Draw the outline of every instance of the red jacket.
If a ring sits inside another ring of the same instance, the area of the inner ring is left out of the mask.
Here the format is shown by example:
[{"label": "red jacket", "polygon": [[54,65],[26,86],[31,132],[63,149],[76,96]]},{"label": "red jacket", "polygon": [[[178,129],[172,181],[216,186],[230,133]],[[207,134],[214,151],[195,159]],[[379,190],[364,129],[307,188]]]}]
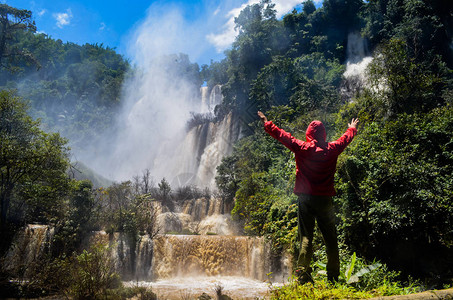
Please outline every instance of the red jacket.
[{"label": "red jacket", "polygon": [[334,176],[336,169],[337,159],[339,155],[353,139],[357,132],[356,128],[348,128],[344,134],[337,140],[333,142],[326,142],[326,131],[324,125],[319,121],[312,121],[308,127],[306,133],[306,141],[302,141],[295,138],[290,134],[279,128],[270,121],[264,124],[265,131],[295,153],[296,165],[296,180],[294,190],[295,195],[306,194],[313,195],[334,196],[336,193],[334,187]]}]

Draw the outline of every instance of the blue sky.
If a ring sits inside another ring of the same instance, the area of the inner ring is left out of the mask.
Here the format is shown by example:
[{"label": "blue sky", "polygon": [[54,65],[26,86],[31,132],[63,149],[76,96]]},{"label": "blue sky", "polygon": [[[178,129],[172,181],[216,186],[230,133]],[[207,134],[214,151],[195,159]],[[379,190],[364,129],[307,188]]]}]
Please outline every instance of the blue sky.
[{"label": "blue sky", "polygon": [[[138,44],[153,42],[152,47],[144,47],[147,56],[151,52],[174,53],[187,53],[191,61],[201,64],[209,64],[210,60],[218,61],[224,57],[223,51],[229,48],[235,36],[233,20],[245,5],[260,2],[256,0],[169,0],[165,1],[119,0],[0,0],[0,2],[22,9],[31,10],[39,32],[43,32],[55,39],[60,39],[64,42],[73,42],[79,44],[96,43],[115,48],[120,53],[133,61],[141,55],[137,49]],[[274,0],[279,17],[287,13],[300,4],[304,0]]]}]

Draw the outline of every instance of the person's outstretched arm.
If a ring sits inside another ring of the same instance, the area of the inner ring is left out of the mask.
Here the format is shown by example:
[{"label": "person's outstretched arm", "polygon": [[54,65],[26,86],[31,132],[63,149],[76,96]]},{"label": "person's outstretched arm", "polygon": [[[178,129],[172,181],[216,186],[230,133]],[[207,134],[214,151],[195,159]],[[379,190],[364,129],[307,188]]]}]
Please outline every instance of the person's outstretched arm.
[{"label": "person's outstretched arm", "polygon": [[294,152],[301,148],[301,147],[304,142],[299,140],[295,138],[289,133],[279,128],[274,124],[273,125],[272,121],[268,121],[267,117],[260,111],[258,111],[258,115],[262,122],[263,122],[265,131],[271,135],[274,138],[280,142],[289,149]]},{"label": "person's outstretched arm", "polygon": [[357,125],[359,121],[356,117],[354,120],[354,117],[351,121],[351,123],[348,123],[348,128],[353,128],[357,129]]},{"label": "person's outstretched arm", "polygon": [[357,133],[357,126],[359,121],[357,118],[353,118],[349,124],[348,122],[348,128],[344,134],[337,140],[331,143],[330,144],[335,147],[336,150],[340,153],[347,147]]},{"label": "person's outstretched arm", "polygon": [[257,111],[259,112],[257,113],[259,117],[263,123],[264,125],[267,121],[268,122],[267,118],[261,111]]}]

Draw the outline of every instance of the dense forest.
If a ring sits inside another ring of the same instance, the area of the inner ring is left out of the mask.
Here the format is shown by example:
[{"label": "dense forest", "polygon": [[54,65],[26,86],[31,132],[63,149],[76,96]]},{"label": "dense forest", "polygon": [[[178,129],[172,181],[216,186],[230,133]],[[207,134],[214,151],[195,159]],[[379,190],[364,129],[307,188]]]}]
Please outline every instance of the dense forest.
[{"label": "dense forest", "polygon": [[[280,127],[303,139],[308,124],[315,118],[324,122],[330,141],[340,136],[352,118],[360,118],[359,134],[339,159],[335,181],[337,194],[334,198],[342,259],[349,259],[353,253],[369,263],[377,260],[402,273],[402,278],[416,277],[438,286],[452,281],[453,274],[453,6],[450,0],[325,0],[318,9],[312,0],[304,1],[301,7],[277,20],[274,4],[269,0],[263,0],[258,4],[248,5],[234,21],[239,34],[223,60],[199,67],[185,56],[179,69],[190,75],[194,84],[222,85],[223,103],[216,107],[215,114],[219,119],[231,111],[242,127],[243,136],[218,168],[216,180],[220,195],[227,202],[235,204],[231,213],[246,235],[263,235],[269,239],[276,254],[286,251],[294,255],[298,253],[296,197],[292,192],[295,179],[295,164],[293,154],[266,134],[256,115],[257,110],[261,110]],[[1,218],[2,254],[8,248],[14,230],[27,223],[49,224],[56,227],[54,258],[77,251],[84,234],[95,229],[129,232],[132,237],[141,232],[155,234],[149,206],[152,199],[166,200],[179,193],[196,197],[204,193],[193,187],[173,191],[164,178],[157,186],[151,186],[148,170],[127,182],[117,183],[108,188],[94,190],[92,182],[73,180],[69,146],[79,148],[115,129],[115,119],[122,104],[122,84],[137,70],[113,49],[99,45],[65,43],[37,33],[31,12],[1,4],[0,61],[0,116]],[[364,79],[346,78],[344,74],[352,58],[348,52],[352,35],[366,42],[365,55],[373,58],[362,75]],[[315,261],[324,259],[321,237],[316,235]]]},{"label": "dense forest", "polygon": [[[209,67],[210,74],[226,74],[223,78],[217,77],[223,85],[226,108],[235,110],[248,126],[249,135],[238,142],[232,155],[226,158],[218,169],[217,183],[224,196],[235,201],[233,215],[243,222],[245,233],[269,236],[276,248],[296,247],[296,223],[295,196],[290,192],[295,178],[295,164],[290,152],[266,135],[256,119],[256,110],[260,109],[279,126],[303,139],[308,123],[314,119],[321,119],[326,125],[330,139],[337,137],[347,128],[347,122],[357,116],[360,120],[359,135],[339,161],[336,179],[339,229],[345,248],[371,260],[377,258],[396,268],[417,276],[438,276],[451,279],[452,253],[452,128],[453,122],[452,107],[452,5],[446,1],[333,1],[325,1],[318,10],[311,1],[304,2],[302,10],[293,12],[277,20],[271,3],[264,1],[244,9],[236,20],[240,33],[224,61]],[[368,42],[369,52],[374,58],[366,70],[367,81],[347,100],[342,93],[346,80],[343,76],[347,59],[348,35],[358,31]]]}]

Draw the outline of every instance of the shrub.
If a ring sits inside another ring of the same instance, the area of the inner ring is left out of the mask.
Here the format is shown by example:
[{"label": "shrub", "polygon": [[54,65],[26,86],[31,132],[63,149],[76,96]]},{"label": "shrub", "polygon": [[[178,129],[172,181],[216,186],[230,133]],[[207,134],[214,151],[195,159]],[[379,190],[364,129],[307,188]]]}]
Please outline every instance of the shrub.
[{"label": "shrub", "polygon": [[387,263],[390,267],[402,269],[411,274],[420,276],[436,274],[445,278],[451,277],[453,234],[453,223],[452,186],[453,162],[452,149],[453,109],[446,107],[441,109],[437,109],[428,114],[400,115],[395,121],[383,123],[373,122],[366,127],[349,150],[354,155],[344,156],[339,165],[338,196],[336,200],[339,205],[342,218],[340,226],[346,244],[350,245],[352,249],[371,259],[375,257]]}]

